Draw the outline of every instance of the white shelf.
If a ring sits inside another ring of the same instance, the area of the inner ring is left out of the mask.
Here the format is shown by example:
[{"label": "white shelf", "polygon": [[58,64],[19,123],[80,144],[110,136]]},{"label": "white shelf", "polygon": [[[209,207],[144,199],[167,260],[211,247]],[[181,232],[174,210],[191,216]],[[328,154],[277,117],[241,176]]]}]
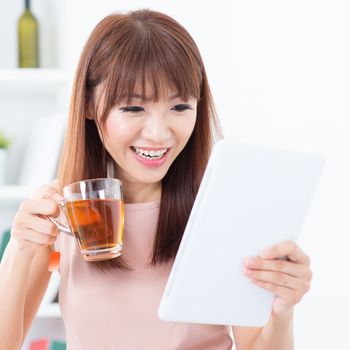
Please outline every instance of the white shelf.
[{"label": "white shelf", "polygon": [[29,197],[33,191],[33,188],[25,186],[15,185],[3,185],[5,186],[0,186],[0,204],[17,204],[21,202],[23,200]]},{"label": "white shelf", "polygon": [[13,95],[18,96],[18,94],[23,95],[31,95],[36,94],[53,95],[67,83],[68,79],[68,74],[63,69],[30,68],[19,68],[17,69],[0,69],[0,95]]},{"label": "white shelf", "polygon": [[38,318],[57,318],[61,317],[61,311],[60,313],[59,303],[49,303],[51,304],[46,304],[39,308],[38,312],[36,316]]}]

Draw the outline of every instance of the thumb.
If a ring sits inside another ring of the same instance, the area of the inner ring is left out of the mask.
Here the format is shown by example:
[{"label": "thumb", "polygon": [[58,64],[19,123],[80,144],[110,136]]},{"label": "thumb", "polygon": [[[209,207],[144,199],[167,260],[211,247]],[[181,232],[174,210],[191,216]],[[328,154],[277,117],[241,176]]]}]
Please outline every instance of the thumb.
[{"label": "thumb", "polygon": [[50,199],[52,199],[56,201],[61,201],[65,198],[61,195],[60,191],[61,192],[60,188],[61,188],[59,179],[55,178],[52,182],[48,187],[47,186],[43,195],[43,198]]},{"label": "thumb", "polygon": [[55,187],[58,192],[61,192],[62,188],[61,181],[57,178],[55,178],[52,182],[52,186]]}]

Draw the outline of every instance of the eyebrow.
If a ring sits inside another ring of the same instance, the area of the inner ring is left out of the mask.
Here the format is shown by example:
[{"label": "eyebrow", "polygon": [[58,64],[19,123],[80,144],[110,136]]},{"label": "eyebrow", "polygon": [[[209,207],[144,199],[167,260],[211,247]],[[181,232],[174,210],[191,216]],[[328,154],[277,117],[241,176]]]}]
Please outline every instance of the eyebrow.
[{"label": "eyebrow", "polygon": [[[142,95],[137,93],[133,93],[131,96],[131,98],[143,99],[143,96]],[[170,96],[169,100],[173,100],[180,97],[180,95],[181,94],[177,93],[175,94],[171,96]],[[152,98],[145,98],[146,101],[150,101],[154,98],[150,97]]]}]

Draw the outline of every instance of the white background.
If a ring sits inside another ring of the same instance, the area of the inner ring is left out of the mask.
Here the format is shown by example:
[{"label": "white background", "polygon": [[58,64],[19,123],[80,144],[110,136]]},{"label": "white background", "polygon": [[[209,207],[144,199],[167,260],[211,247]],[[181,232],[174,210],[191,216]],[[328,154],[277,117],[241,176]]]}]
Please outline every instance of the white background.
[{"label": "white background", "polygon": [[[39,14],[48,3],[59,11],[53,14],[62,23],[57,34],[59,50],[56,56],[52,57],[53,50],[43,58],[47,66],[58,64],[71,71],[76,64],[77,57],[88,34],[97,21],[112,11],[146,7],[166,12],[182,23],[194,37],[202,53],[225,135],[236,140],[273,145],[322,153],[327,157],[327,164],[315,199],[304,228],[300,244],[311,257],[314,276],[311,290],[296,308],[295,327],[296,349],[350,350],[350,279],[349,268],[350,224],[349,220],[350,204],[350,36],[350,6],[347,0],[324,1],[320,0],[266,1],[251,0],[203,2],[179,0],[147,1],[89,1],[77,0],[71,1],[33,0],[33,6]],[[0,69],[14,66],[15,49],[11,35],[6,34],[8,28],[12,28],[16,14],[15,10],[6,16],[6,9],[20,8],[20,2],[12,0],[0,6],[0,36],[1,40]],[[5,57],[3,49],[11,51]],[[45,24],[45,18],[37,17]]]}]

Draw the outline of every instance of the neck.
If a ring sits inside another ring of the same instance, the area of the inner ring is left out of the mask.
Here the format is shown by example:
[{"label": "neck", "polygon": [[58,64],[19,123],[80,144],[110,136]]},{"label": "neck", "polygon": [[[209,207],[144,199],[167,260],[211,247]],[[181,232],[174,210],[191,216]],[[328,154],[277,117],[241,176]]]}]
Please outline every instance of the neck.
[{"label": "neck", "polygon": [[26,10],[30,9],[30,0],[25,0],[25,9],[28,9]]},{"label": "neck", "polygon": [[153,201],[160,200],[161,194],[161,183],[151,184],[141,184],[131,183],[123,180],[123,195],[125,204],[140,203],[149,202]]}]

